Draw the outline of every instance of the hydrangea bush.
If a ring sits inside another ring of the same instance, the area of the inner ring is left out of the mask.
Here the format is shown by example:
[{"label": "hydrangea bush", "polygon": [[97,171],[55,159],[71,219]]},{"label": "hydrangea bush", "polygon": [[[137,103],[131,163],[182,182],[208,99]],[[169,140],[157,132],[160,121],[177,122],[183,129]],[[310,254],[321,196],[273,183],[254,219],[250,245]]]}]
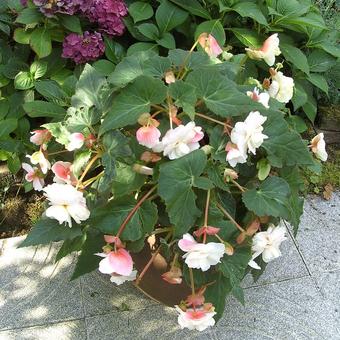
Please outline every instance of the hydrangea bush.
[{"label": "hydrangea bush", "polygon": [[[156,256],[163,256],[169,267],[160,277],[170,285],[186,283],[192,293],[176,305],[179,326],[201,331],[215,324],[223,312],[226,296],[231,293],[243,304],[245,299],[240,283],[249,271],[257,279],[268,263],[281,255],[280,245],[286,239],[284,227],[279,224],[281,219],[289,221],[296,233],[303,208],[301,168],[319,171],[321,162],[328,160],[323,135],[319,134],[309,142],[300,136],[303,120],[292,111],[306,104],[312,93],[304,94],[299,85],[307,70],[302,71],[301,51],[290,45],[283,30],[288,24],[301,29],[302,24],[323,30],[307,0],[301,6],[295,1],[267,1],[267,8],[254,2],[225,1],[189,2],[163,0],[153,7],[147,2],[103,0],[50,2],[34,0],[26,3],[19,22],[29,13],[63,22],[66,27],[74,27],[74,20],[85,20],[86,31],[67,33],[62,40],[62,56],[77,64],[73,74],[62,77],[61,85],[39,89],[51,102],[35,98],[25,101],[24,108],[34,117],[40,117],[38,111],[46,119],[31,132],[29,152],[21,158],[26,180],[26,189],[34,188],[46,196],[46,211],[20,246],[29,246],[62,240],[57,260],[75,251],[79,256],[72,279],[94,270],[99,270],[116,285],[129,281],[140,284]],[[142,270],[136,271],[131,254],[140,254],[150,236],[156,239],[150,260]],[[248,19],[253,21],[258,33],[255,44],[253,31],[231,26]],[[45,68],[39,59],[31,64],[29,76],[38,79]],[[120,46],[107,38],[123,34],[125,25],[128,33]],[[226,46],[226,30],[235,35]],[[89,64],[104,53],[110,61],[102,60]],[[336,48],[321,44],[323,48],[337,54]],[[60,91],[66,95],[50,97]],[[31,85],[37,87],[38,81],[32,80]],[[123,44],[129,46],[125,56]]]}]

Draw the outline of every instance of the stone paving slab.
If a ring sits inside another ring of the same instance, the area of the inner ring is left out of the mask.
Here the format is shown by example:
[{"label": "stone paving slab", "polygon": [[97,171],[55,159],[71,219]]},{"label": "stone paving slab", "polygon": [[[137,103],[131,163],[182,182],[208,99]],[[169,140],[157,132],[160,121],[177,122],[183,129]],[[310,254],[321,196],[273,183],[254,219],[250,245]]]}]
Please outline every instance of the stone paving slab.
[{"label": "stone paving slab", "polygon": [[80,283],[76,281],[70,282],[69,279],[73,269],[73,257],[68,257],[64,259],[56,266],[54,260],[58,247],[54,246],[47,246],[39,247],[37,251],[34,247],[17,249],[16,248],[22,241],[25,237],[17,237],[0,241],[1,256],[0,257],[0,330],[61,321],[80,318],[84,316],[81,296]]}]

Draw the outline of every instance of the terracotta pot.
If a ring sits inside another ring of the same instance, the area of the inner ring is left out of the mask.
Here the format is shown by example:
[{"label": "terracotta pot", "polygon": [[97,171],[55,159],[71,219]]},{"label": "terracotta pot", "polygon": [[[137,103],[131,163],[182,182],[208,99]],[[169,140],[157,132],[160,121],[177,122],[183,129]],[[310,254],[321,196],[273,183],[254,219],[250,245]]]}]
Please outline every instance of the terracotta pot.
[{"label": "terracotta pot", "polygon": [[[162,279],[161,275],[170,269],[170,267],[163,257],[160,255],[155,257],[153,262],[139,283],[139,284],[135,286],[151,299],[171,307],[180,303],[180,301],[185,299],[190,293],[190,288],[186,285],[184,281],[180,284],[170,284]],[[136,268],[139,273],[141,272],[152,257],[152,251],[150,246],[147,242],[141,253],[131,254]]]}]

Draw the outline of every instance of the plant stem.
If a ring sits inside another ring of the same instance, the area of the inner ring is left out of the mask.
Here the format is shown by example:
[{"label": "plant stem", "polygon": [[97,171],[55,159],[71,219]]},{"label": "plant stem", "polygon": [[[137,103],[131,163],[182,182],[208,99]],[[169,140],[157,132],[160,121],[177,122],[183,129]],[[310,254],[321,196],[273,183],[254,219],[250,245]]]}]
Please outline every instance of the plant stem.
[{"label": "plant stem", "polygon": [[154,235],[166,232],[172,231],[172,227],[167,227],[165,228],[159,228],[154,230],[151,234],[152,235]]},{"label": "plant stem", "polygon": [[53,153],[48,153],[48,156],[55,155],[68,152],[70,151],[66,150],[60,150],[62,151],[51,152]]},{"label": "plant stem", "polygon": [[231,181],[241,192],[245,192],[245,189],[234,180],[232,178]]},{"label": "plant stem", "polygon": [[246,231],[233,219],[233,218],[223,207],[222,205],[221,207],[221,204],[217,202],[216,204],[217,206],[231,222],[243,233]]},{"label": "plant stem", "polygon": [[[179,71],[177,75],[177,79],[183,79],[185,75],[185,71],[184,73],[183,71],[189,59],[191,54],[197,45],[198,44],[198,40],[197,39],[189,51],[183,62]],[[183,73],[181,76],[182,71]]]},{"label": "plant stem", "polygon": [[121,234],[128,223],[135,213],[146,199],[152,194],[152,192],[156,190],[157,186],[155,186],[149,190],[137,203],[127,216],[121,225],[116,235],[118,237],[120,237]]},{"label": "plant stem", "polygon": [[207,192],[207,195],[205,208],[204,223],[204,227],[207,227],[208,225],[208,213],[209,209],[210,197],[210,188]]},{"label": "plant stem", "polygon": [[78,189],[79,187],[82,183],[82,181],[85,177],[88,172],[92,166],[96,161],[96,160],[100,158],[100,155],[98,154],[96,154],[90,161],[87,165],[78,182],[76,188]]},{"label": "plant stem", "polygon": [[93,182],[99,178],[104,174],[104,171],[101,172],[97,175],[95,177],[91,178],[84,182],[83,181],[82,187],[84,188],[86,187]]},{"label": "plant stem", "polygon": [[151,104],[151,107],[156,108],[158,110],[166,112],[166,109],[163,107],[159,105],[155,104]]},{"label": "plant stem", "polygon": [[216,123],[221,125],[225,127],[225,126],[229,128],[233,128],[234,127],[226,123],[222,122],[218,120],[205,115],[201,113],[197,113],[196,111],[195,115],[196,115],[203,118],[207,120],[209,120]]},{"label": "plant stem", "polygon": [[190,281],[191,285],[192,295],[195,295],[195,288],[194,281],[193,272],[192,268],[189,267]]}]

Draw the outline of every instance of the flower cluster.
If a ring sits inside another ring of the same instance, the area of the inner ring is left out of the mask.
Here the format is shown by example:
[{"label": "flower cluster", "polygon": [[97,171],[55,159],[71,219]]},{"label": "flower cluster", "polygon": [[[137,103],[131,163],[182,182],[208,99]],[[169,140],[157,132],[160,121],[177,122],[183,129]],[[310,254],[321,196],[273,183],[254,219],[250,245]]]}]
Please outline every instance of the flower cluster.
[{"label": "flower cluster", "polygon": [[66,58],[70,58],[74,60],[78,64],[85,63],[92,60],[95,60],[103,54],[105,50],[105,46],[101,34],[97,32],[91,33],[87,31],[82,35],[72,33],[65,37],[63,44],[63,48],[62,57]]},{"label": "flower cluster", "polygon": [[[50,17],[54,16],[57,13],[65,14],[69,15],[73,15],[77,13],[83,4],[84,0],[59,0],[55,1],[51,0],[33,0],[33,2],[45,16]],[[27,5],[27,1],[22,1],[22,3],[25,7]]]}]

